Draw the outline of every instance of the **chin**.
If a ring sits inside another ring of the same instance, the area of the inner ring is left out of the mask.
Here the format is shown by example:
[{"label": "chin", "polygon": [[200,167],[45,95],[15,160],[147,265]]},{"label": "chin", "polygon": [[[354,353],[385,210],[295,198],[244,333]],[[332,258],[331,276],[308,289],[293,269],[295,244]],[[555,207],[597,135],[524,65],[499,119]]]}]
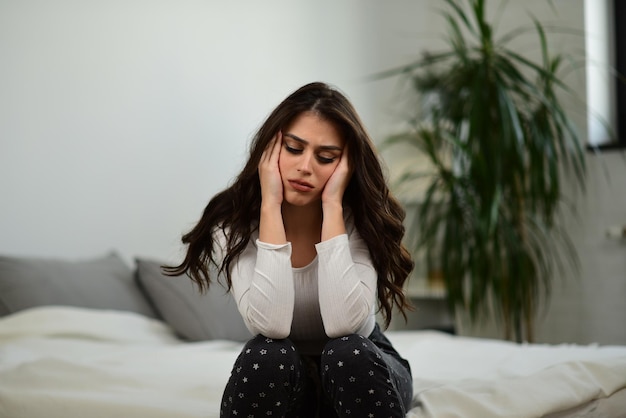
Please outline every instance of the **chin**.
[{"label": "chin", "polygon": [[307,207],[315,205],[321,205],[321,198],[318,196],[313,196],[291,195],[286,195],[283,202],[291,206],[298,207]]}]

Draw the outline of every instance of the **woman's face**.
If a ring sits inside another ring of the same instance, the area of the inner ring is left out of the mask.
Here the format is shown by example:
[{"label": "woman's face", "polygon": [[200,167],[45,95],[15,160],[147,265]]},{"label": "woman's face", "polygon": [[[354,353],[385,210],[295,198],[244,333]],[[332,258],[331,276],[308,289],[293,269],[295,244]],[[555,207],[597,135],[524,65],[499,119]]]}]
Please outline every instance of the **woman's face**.
[{"label": "woman's face", "polygon": [[279,159],[279,167],[283,183],[284,201],[295,206],[302,206],[320,201],[323,189],[340,161],[344,145],[344,141],[335,125],[311,112],[304,112],[295,118],[293,122],[282,131],[282,147]]}]

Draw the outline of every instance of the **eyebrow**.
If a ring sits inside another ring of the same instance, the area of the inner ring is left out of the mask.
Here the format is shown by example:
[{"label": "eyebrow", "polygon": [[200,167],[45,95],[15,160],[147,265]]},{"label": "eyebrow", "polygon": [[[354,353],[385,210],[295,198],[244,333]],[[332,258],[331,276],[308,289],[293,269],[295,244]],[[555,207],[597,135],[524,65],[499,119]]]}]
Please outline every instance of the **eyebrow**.
[{"label": "eyebrow", "polygon": [[[309,141],[306,140],[295,135],[291,133],[284,133],[283,136],[288,137],[294,140],[303,144],[309,144]],[[319,148],[323,150],[340,151],[342,151],[342,148],[338,146],[330,145],[323,145],[319,147]]]}]

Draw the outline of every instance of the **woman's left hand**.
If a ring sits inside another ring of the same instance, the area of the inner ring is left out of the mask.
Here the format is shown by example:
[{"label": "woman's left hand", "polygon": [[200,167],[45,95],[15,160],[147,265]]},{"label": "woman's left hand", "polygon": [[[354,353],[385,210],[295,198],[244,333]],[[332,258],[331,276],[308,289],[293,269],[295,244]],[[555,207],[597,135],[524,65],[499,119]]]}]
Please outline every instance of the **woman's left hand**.
[{"label": "woman's left hand", "polygon": [[341,204],[343,199],[343,195],[347,187],[352,174],[352,171],[349,162],[347,145],[344,147],[339,163],[326,184],[322,193],[322,203],[336,203]]}]

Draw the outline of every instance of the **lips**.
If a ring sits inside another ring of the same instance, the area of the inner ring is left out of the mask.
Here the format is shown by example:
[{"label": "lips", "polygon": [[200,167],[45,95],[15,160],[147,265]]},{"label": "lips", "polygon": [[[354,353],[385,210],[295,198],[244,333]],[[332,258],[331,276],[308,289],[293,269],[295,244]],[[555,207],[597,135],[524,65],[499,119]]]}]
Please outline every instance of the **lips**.
[{"label": "lips", "polygon": [[306,182],[302,181],[294,180],[288,180],[289,183],[295,190],[303,192],[307,192],[312,191],[314,187],[310,184]]}]

